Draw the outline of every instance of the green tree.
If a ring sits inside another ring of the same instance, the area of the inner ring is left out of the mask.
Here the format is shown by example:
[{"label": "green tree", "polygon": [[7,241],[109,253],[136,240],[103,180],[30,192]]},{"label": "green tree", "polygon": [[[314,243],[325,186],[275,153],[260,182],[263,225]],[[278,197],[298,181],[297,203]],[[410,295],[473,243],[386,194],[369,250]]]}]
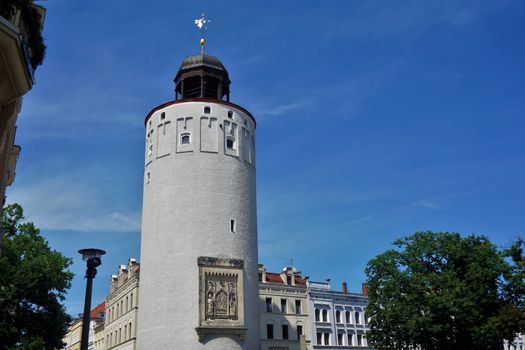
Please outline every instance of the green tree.
[{"label": "green tree", "polygon": [[66,291],[70,286],[73,274],[66,269],[72,264],[71,259],[65,257],[59,252],[52,250],[33,223],[24,220],[22,207],[16,203],[4,208],[2,217],[4,230],[3,251],[0,257],[0,349],[51,350],[62,348],[62,338],[66,332],[70,319],[62,304]]},{"label": "green tree", "polygon": [[381,350],[414,349],[429,350],[502,349],[504,339],[514,339],[517,332],[525,330],[524,319],[525,275],[524,242],[519,240],[508,250],[499,250],[487,237],[474,235],[463,237],[456,233],[419,232],[396,241],[397,249],[389,250],[369,261],[366,268],[367,282],[369,286],[369,303],[366,313],[370,320],[369,344]]}]

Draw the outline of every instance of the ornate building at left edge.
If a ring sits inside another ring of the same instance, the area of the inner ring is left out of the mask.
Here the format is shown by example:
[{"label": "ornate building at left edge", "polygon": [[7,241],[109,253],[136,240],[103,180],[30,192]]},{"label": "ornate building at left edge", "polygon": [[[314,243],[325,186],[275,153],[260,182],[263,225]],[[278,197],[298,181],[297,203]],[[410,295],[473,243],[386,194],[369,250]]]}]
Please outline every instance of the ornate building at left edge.
[{"label": "ornate building at left edge", "polygon": [[[23,95],[31,89],[34,83],[34,71],[43,61],[45,47],[41,34],[46,10],[41,6],[37,5],[30,1],[24,4],[20,1],[2,0],[0,4],[0,199],[2,208],[5,202],[5,188],[13,183],[15,176],[15,167],[21,148],[15,144],[16,123],[21,107]],[[2,229],[0,226],[0,255],[1,253],[1,245]]]}]

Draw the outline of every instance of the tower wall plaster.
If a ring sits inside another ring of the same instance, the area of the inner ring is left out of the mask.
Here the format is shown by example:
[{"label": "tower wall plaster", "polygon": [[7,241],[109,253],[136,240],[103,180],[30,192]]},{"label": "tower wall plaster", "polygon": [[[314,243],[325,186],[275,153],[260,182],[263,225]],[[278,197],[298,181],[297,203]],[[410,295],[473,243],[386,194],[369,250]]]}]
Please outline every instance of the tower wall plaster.
[{"label": "tower wall plaster", "polygon": [[[257,223],[256,214],[255,149],[255,123],[247,114],[228,105],[217,102],[196,102],[192,101],[169,105],[154,112],[146,122],[146,155],[141,245],[141,289],[139,297],[138,334],[138,348],[142,350],[167,349],[200,349],[215,350],[241,349],[250,350],[259,348]],[[214,257],[228,259],[241,259],[244,265],[242,283],[245,334],[241,337],[234,335],[226,336],[212,335],[200,340],[196,330],[199,325],[199,257]],[[233,147],[228,149],[228,138],[233,138]],[[189,136],[189,143],[182,142],[184,136]],[[210,107],[210,113],[204,113],[204,107]]]}]

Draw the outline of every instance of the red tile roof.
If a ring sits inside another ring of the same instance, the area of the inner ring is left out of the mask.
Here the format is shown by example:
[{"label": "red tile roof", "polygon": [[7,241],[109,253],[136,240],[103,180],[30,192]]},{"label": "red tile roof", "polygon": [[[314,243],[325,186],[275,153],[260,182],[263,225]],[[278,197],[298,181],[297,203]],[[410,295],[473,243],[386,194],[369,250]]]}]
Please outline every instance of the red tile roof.
[{"label": "red tile roof", "polygon": [[92,309],[90,313],[90,317],[91,319],[96,318],[101,318],[101,313],[104,314],[105,312],[105,302],[103,302],[97,306],[93,309]]},{"label": "red tile roof", "polygon": [[301,278],[300,276],[295,276],[295,284],[298,285],[306,286],[306,280]]},{"label": "red tile roof", "polygon": [[[266,282],[270,283],[285,284],[279,273],[266,272]],[[301,278],[300,276],[295,276],[295,285],[306,286],[306,280]]]},{"label": "red tile roof", "polygon": [[284,284],[284,282],[281,277],[280,274],[276,273],[266,272],[266,281],[271,283],[275,283]]}]

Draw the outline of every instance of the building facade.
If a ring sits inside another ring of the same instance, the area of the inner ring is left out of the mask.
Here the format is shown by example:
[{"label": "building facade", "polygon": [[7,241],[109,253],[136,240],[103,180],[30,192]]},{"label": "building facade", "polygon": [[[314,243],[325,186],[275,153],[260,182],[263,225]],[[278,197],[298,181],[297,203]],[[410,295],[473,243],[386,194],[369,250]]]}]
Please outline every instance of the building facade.
[{"label": "building facade", "polygon": [[94,346],[94,350],[105,350],[105,337],[104,326],[104,322],[101,322],[95,326],[93,330],[94,330],[93,340]]},{"label": "building facade", "polygon": [[373,349],[367,345],[366,333],[369,329],[368,325],[368,321],[365,316],[365,311],[367,304],[367,287],[363,284],[361,293],[349,293],[347,289],[346,283],[343,283],[342,291],[333,291],[329,282],[313,282],[307,281],[308,291],[309,317],[313,349]]},{"label": "building facade", "polygon": [[[139,297],[138,332],[138,348],[143,350],[176,348],[198,350],[259,350],[258,268],[255,166],[255,119],[245,108],[229,102],[230,82],[227,70],[217,57],[202,53],[184,60],[175,78],[176,98],[153,109],[145,119],[146,134],[145,167],[141,241],[141,284]],[[169,271],[169,278],[161,271]]]},{"label": "building facade", "polygon": [[[42,63],[45,49],[41,34],[46,9],[29,1],[26,5],[19,1],[5,0],[0,3],[0,194],[1,208],[4,204],[6,187],[11,185],[15,178],[15,167],[21,148],[15,144],[16,123],[21,107],[23,95],[31,89],[34,83],[33,74],[36,67]],[[0,253],[1,255],[2,230],[0,226]]]},{"label": "building facade", "polygon": [[259,265],[259,300],[261,347],[262,350],[302,350],[311,349],[310,331],[308,315],[307,289],[306,280],[301,277],[301,273],[296,271],[294,267],[287,267],[280,273],[267,272],[264,265]]},{"label": "building facade", "polygon": [[99,329],[95,337],[99,340],[97,347],[101,349],[132,350],[136,350],[137,335],[137,322],[138,304],[140,265],[135,259],[129,259],[127,265],[120,265],[117,274],[112,276],[109,295],[106,299],[106,315],[103,328]]},{"label": "building facade", "polygon": [[66,334],[62,340],[64,344],[64,350],[79,350],[80,348],[81,335],[82,331],[82,326],[83,322],[81,317],[74,319],[72,323],[68,328],[68,330]]},{"label": "building facade", "polygon": [[505,341],[504,344],[504,350],[525,350],[525,335],[521,334],[517,334],[519,335],[511,342]]},{"label": "building facade", "polygon": [[[82,315],[79,315],[79,317],[74,319],[72,323],[68,328],[67,332],[63,339],[64,346],[63,350],[80,350],[82,331],[83,322]],[[90,311],[90,323],[88,339],[88,350],[92,350],[96,349],[95,344],[95,329],[100,325],[104,325],[105,309],[105,303],[103,302]]]}]

